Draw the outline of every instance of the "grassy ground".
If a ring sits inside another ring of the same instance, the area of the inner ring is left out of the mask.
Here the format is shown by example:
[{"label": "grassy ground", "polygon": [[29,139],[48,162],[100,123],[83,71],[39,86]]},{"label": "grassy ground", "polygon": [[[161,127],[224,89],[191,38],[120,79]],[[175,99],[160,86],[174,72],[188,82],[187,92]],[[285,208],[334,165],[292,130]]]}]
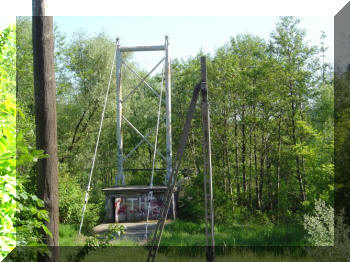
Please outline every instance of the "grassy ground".
[{"label": "grassy ground", "polygon": [[[308,243],[305,243],[304,238],[305,232],[301,226],[295,225],[264,226],[256,225],[245,226],[233,225],[219,225],[215,227],[215,241],[217,246],[300,246],[304,246]],[[180,246],[184,247],[189,246],[205,246],[205,225],[178,220],[166,226],[162,236],[161,246]],[[69,225],[60,224],[59,228],[60,246],[79,246],[84,244],[86,236],[82,236],[78,237],[78,233],[76,227]],[[136,245],[133,241],[126,240],[116,242],[115,245],[119,246],[123,245],[127,246]]]},{"label": "grassy ground", "polygon": [[59,242],[60,246],[82,246],[84,243],[85,236],[79,237],[78,236],[78,232],[75,226],[71,225],[59,224]]},{"label": "grassy ground", "polygon": [[[84,235],[78,236],[78,231],[76,227],[72,225],[59,224],[59,242],[60,246],[83,246],[87,237],[87,236]],[[120,240],[122,241],[115,242],[110,245],[117,246],[137,246],[137,243],[134,242],[129,240]]]},{"label": "grassy ground", "polygon": [[[261,261],[262,262],[275,262],[279,261],[286,262],[310,262],[315,261],[306,256],[303,248],[298,246],[305,244],[303,241],[304,231],[299,226],[275,226],[271,227],[257,226],[233,226],[219,226],[215,228],[216,252],[216,262],[240,261],[245,262]],[[189,262],[205,261],[205,233],[205,229],[204,224],[200,225],[193,223],[179,220],[167,226],[162,237],[161,246],[157,258],[157,262],[170,262],[174,261]],[[148,253],[147,248],[131,241],[122,240],[124,241],[115,242],[112,247],[100,248],[90,251],[89,254],[83,261],[101,261],[105,262],[112,261],[129,261],[146,261]],[[86,236],[77,237],[77,229],[73,226],[60,224],[60,246],[67,246],[60,251],[63,262],[69,255],[77,252],[79,248],[71,246],[80,246],[84,244]],[[283,245],[293,246],[297,247],[282,247]]]},{"label": "grassy ground", "polygon": [[[295,225],[264,226],[254,225],[249,226],[227,225],[224,226],[220,225],[215,227],[215,241],[217,246],[302,246],[306,245],[304,238],[305,232],[301,226]],[[165,230],[162,237],[162,246],[201,246],[205,245],[205,225],[203,224],[199,225],[191,222],[186,222],[179,220],[169,225]]]},{"label": "grassy ground", "polygon": [[[144,247],[138,246],[140,247],[110,247],[89,252],[89,255],[82,261],[87,262],[102,262],[116,261],[131,262],[146,261],[148,254],[148,250]],[[216,262],[227,262],[231,261],[240,262],[279,262],[317,262],[309,257],[297,257],[285,255],[264,254],[264,255],[249,251],[244,252],[234,252],[230,254],[222,255],[216,255]],[[190,256],[186,255],[177,255],[178,248],[172,246],[173,250],[170,252],[159,252],[156,258],[156,262],[201,262],[206,261],[204,254]],[[64,254],[65,250],[61,250],[61,258]]]}]

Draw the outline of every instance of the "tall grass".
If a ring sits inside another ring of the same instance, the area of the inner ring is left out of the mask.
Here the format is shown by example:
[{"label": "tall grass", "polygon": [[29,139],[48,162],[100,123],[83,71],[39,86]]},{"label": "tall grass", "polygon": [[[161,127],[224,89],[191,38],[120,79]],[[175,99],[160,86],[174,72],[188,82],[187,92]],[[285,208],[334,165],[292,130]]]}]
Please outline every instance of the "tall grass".
[{"label": "tall grass", "polygon": [[[140,246],[138,247],[109,247],[90,252],[87,257],[82,261],[87,262],[102,262],[116,261],[131,262],[146,261],[148,254],[148,250],[144,247]],[[244,252],[234,252],[230,254],[222,255],[216,255],[216,262],[229,262],[233,261],[238,262],[280,262],[317,262],[307,257],[293,257],[286,255],[275,255],[271,253],[263,255],[255,253],[251,251],[246,251]],[[166,252],[168,253],[158,252],[156,259],[157,262],[201,262],[206,261],[204,253],[198,254],[194,256],[184,256],[179,253],[180,247],[172,247],[172,253]]]},{"label": "tall grass", "polygon": [[[214,227],[216,245],[219,246],[303,246],[307,244],[304,239],[305,231],[302,226],[296,225],[288,225],[268,226],[254,225],[244,226],[234,225],[228,226],[219,225]],[[205,224],[197,224],[178,220],[166,227],[162,237],[162,246],[205,246]]]},{"label": "tall grass", "polygon": [[78,237],[78,231],[75,225],[59,224],[59,242],[60,246],[82,246],[84,243],[84,236],[80,237]]},{"label": "tall grass", "polygon": [[[248,262],[258,261],[265,262],[314,262],[311,258],[307,257],[303,249],[299,247],[282,247],[283,244],[288,245],[301,245],[304,233],[298,226],[274,226],[268,227],[253,225],[255,226],[219,226],[215,227],[216,251],[216,262],[223,262],[235,261]],[[157,258],[157,262],[194,262],[205,261],[205,225],[181,221],[179,220],[166,226],[164,233],[162,237],[161,246]],[[139,246],[134,242],[125,240],[112,243],[112,247],[100,248],[94,251],[91,251],[83,261],[126,261],[145,261],[148,255],[148,251],[147,247]],[[61,224],[60,227],[60,246],[72,246],[62,248],[61,253],[62,261],[65,261],[69,254],[75,253],[78,247],[72,247],[85,244],[83,238],[77,239],[77,230],[74,226]]]}]

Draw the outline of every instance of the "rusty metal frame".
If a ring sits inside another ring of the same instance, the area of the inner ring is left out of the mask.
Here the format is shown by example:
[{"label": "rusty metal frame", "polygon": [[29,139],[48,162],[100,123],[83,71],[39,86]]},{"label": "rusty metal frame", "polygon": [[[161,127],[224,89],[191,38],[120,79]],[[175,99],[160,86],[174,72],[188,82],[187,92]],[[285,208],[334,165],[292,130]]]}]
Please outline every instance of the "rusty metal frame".
[{"label": "rusty metal frame", "polygon": [[[115,186],[125,186],[125,179],[123,169],[123,164],[142,143],[145,142],[154,149],[154,145],[147,139],[151,132],[150,130],[145,136],[127,119],[122,114],[122,107],[124,102],[143,84],[145,85],[159,98],[160,94],[145,81],[157,67],[164,61],[165,63],[165,100],[161,98],[162,103],[165,104],[166,110],[165,114],[166,126],[166,157],[157,150],[156,154],[166,161],[167,170],[166,173],[166,180],[167,182],[172,171],[172,147],[171,124],[171,72],[170,67],[169,46],[168,37],[165,36],[165,45],[150,46],[121,47],[117,37],[116,69],[116,88],[117,118],[116,116],[117,124],[117,165],[118,171],[115,180]],[[121,53],[124,52],[138,52],[141,51],[164,51],[165,55],[157,64],[146,76],[142,77],[126,63],[123,61]],[[123,151],[122,124],[122,119],[139,135],[142,137],[141,141],[124,157]],[[121,71],[123,65],[135,75],[140,81],[125,97],[123,100],[122,96],[122,76]]]}]

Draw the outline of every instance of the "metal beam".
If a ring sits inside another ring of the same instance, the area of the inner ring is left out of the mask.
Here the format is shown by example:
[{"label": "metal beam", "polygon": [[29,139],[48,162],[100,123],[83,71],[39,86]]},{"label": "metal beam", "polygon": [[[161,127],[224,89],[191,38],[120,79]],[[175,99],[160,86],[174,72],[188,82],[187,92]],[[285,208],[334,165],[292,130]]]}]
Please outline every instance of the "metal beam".
[{"label": "metal beam", "polygon": [[166,180],[168,180],[164,182],[171,183],[168,181],[172,172],[172,144],[171,123],[171,73],[170,66],[169,45],[168,36],[165,36],[165,75],[166,97],[166,157],[167,167]]},{"label": "metal beam", "polygon": [[117,126],[117,161],[118,171],[117,175],[115,179],[115,184],[116,186],[121,183],[125,186],[125,179],[123,173],[123,147],[121,123],[122,111],[122,97],[121,74],[121,62],[122,58],[120,50],[119,38],[117,38],[116,41],[117,46],[116,61],[116,86],[117,84],[116,92],[117,114],[116,118]]},{"label": "metal beam", "polygon": [[161,45],[157,46],[143,46],[127,47],[121,47],[120,50],[122,52],[129,52],[146,51],[161,51],[165,50],[165,46],[164,45]]},{"label": "metal beam", "polygon": [[[117,74],[116,78],[117,86],[117,94],[116,98],[117,102],[117,154],[118,172],[115,179],[115,185],[120,186],[125,184],[125,180],[123,172],[123,164],[136,150],[145,140],[159,156],[166,162],[167,168],[165,179],[166,182],[169,178],[172,170],[171,125],[171,92],[170,69],[170,58],[168,48],[168,38],[166,35],[164,45],[144,46],[122,47],[119,44],[119,40],[117,37]],[[165,156],[156,150],[147,138],[148,134],[145,136],[122,115],[122,103],[127,101],[128,98],[135,93],[142,84],[144,84],[159,98],[166,108],[165,116],[166,124],[166,154]],[[122,60],[122,52],[137,52],[139,51],[165,51],[165,57],[161,59],[158,63],[146,76],[142,77],[130,66]],[[128,125],[138,133],[143,139],[125,156],[123,152],[122,121],[121,119],[124,119]],[[164,71],[165,79],[165,90],[166,88],[165,98],[161,97],[156,88],[153,88],[146,80],[163,61],[165,61],[165,67]],[[132,89],[122,100],[122,76],[121,72],[123,67],[123,65],[134,74],[141,81],[135,86]]]}]

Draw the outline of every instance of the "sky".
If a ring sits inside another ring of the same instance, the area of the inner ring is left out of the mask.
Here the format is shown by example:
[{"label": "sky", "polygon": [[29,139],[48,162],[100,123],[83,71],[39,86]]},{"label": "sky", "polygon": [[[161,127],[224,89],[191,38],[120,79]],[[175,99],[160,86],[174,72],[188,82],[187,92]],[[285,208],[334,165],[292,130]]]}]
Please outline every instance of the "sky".
[{"label": "sky", "polygon": [[[120,46],[151,45],[159,45],[164,43],[164,36],[168,34],[170,43],[170,58],[187,58],[197,54],[200,50],[213,54],[216,49],[229,41],[231,37],[241,33],[250,33],[268,39],[270,34],[274,29],[279,16],[286,15],[298,16],[302,20],[300,26],[306,30],[306,38],[312,45],[320,43],[320,31],[325,31],[327,36],[326,44],[329,48],[327,52],[327,60],[332,63],[334,50],[334,15],[349,1],[339,0],[328,1],[324,0],[299,0],[289,1],[267,0],[263,1],[255,0],[236,1],[220,0],[179,0],[175,1],[153,0],[144,1],[138,0],[120,1],[64,0],[57,1],[53,0],[46,0],[48,7],[48,15],[53,15],[55,22],[61,31],[66,33],[68,37],[74,36],[74,32],[81,28],[92,34],[104,30],[110,38],[120,37]],[[31,0],[13,0],[2,3],[3,11],[0,17],[0,26],[15,20],[15,15],[31,15]],[[161,52],[144,52],[135,54],[135,61],[147,69],[152,68],[162,57]]]},{"label": "sky", "polygon": [[[55,16],[54,21],[62,32],[66,33],[68,38],[72,38],[79,28],[93,35],[103,31],[112,39],[119,37],[121,46],[154,45],[160,45],[164,44],[164,37],[168,34],[170,44],[169,48],[171,58],[186,59],[197,54],[201,50],[207,53],[213,54],[217,48],[222,46],[229,41],[231,37],[241,34],[250,33],[261,37],[267,40],[274,29],[279,18],[278,16],[207,16],[203,17],[195,16],[172,16],[168,17],[160,16],[131,16],[127,17],[105,16],[96,17],[82,16]],[[331,63],[332,59],[334,46],[333,41],[333,17],[329,16],[308,16],[306,17],[298,17],[301,19],[300,28],[306,29],[306,40],[312,45],[318,45],[320,42],[320,36],[322,30],[327,34],[326,44],[329,48],[327,52],[327,58]],[[143,67],[149,70],[163,57],[163,52],[139,52],[134,54],[134,59]]]}]

